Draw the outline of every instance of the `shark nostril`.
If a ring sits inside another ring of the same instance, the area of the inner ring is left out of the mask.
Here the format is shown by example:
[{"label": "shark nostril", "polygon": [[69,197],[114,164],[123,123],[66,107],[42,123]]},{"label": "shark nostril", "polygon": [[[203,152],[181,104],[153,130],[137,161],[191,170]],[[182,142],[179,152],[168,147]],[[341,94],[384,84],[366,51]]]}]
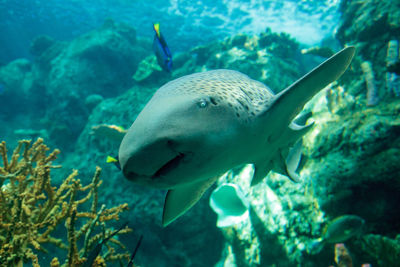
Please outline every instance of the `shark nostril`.
[{"label": "shark nostril", "polygon": [[177,143],[174,141],[170,139],[169,140],[168,138],[167,143],[168,148],[174,151],[176,150],[173,148],[176,148]]}]

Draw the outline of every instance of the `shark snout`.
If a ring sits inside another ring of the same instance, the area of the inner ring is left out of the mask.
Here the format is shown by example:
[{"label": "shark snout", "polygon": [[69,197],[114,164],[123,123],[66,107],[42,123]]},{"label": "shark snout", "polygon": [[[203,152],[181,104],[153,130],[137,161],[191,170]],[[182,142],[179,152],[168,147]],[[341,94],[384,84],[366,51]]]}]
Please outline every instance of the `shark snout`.
[{"label": "shark snout", "polygon": [[150,176],[154,175],[158,169],[160,164],[176,156],[176,153],[169,144],[173,143],[169,140],[164,139],[143,146],[135,147],[135,145],[132,145],[128,154],[127,160],[123,167],[124,173],[135,173],[139,175]]},{"label": "shark snout", "polygon": [[161,139],[146,145],[136,146],[132,143],[128,150],[126,148],[120,151],[121,165],[124,176],[130,180],[143,184],[152,184],[156,179],[160,179],[170,171],[177,167],[181,163],[185,156],[185,154],[177,150],[177,143],[171,139]]}]

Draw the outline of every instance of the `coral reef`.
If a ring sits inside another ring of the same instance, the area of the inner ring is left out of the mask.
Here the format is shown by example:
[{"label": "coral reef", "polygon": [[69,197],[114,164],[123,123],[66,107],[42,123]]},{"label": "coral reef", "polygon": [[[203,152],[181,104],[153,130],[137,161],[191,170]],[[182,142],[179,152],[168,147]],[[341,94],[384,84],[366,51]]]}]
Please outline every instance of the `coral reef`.
[{"label": "coral reef", "polygon": [[381,1],[377,0],[353,1],[343,0],[340,4],[340,11],[342,15],[336,36],[342,44],[351,44],[357,46],[357,55],[353,63],[353,68],[347,74],[347,83],[349,92],[355,96],[359,101],[363,101],[365,96],[364,84],[358,79],[354,79],[354,77],[360,77],[362,73],[361,68],[361,62],[366,61],[371,62],[376,84],[375,82],[376,90],[380,92],[380,100],[391,99],[392,94],[385,93],[386,81],[387,65],[386,67],[387,51],[387,45],[390,40],[397,40],[400,29],[400,23],[398,19],[400,16],[400,3],[387,0]]},{"label": "coral reef", "polygon": [[[343,44],[355,44],[358,50],[356,59],[342,79],[317,96],[306,106],[306,110],[312,111],[316,126],[303,138],[305,159],[301,173],[301,184],[295,185],[287,182],[287,178],[282,178],[274,174],[267,177],[267,185],[249,189],[249,199],[253,210],[250,214],[251,224],[247,223],[222,230],[230,246],[225,261],[234,262],[239,266],[259,265],[264,266],[280,265],[288,267],[300,262],[302,266],[323,266],[330,257],[328,248],[323,249],[319,255],[308,255],[307,249],[312,239],[320,237],[322,226],[331,219],[346,213],[355,214],[363,218],[366,223],[364,231],[378,233],[384,236],[399,232],[397,207],[399,200],[399,137],[400,121],[398,115],[400,108],[400,102],[390,94],[385,94],[387,41],[398,38],[395,34],[400,28],[397,18],[400,8],[392,8],[392,1],[342,1],[343,16],[341,26],[337,35]],[[377,257],[368,257],[358,241],[359,237],[352,237],[346,245],[351,249],[354,266],[360,266],[361,260],[370,262],[374,266],[393,266],[389,264],[377,264]],[[361,65],[365,60],[370,62],[367,72],[374,73],[374,87],[370,98],[372,103],[377,105],[366,107],[366,86]],[[246,191],[246,178],[236,179],[222,182],[236,182]],[[389,255],[381,254],[380,262],[393,257],[393,252]],[[376,18],[382,14],[389,15],[378,24]],[[358,35],[361,31],[368,38],[361,40]],[[370,250],[371,255],[376,254],[376,250]],[[370,26],[365,28],[363,24]]]},{"label": "coral reef", "polygon": [[39,35],[41,36],[37,36],[31,43],[30,48],[30,52],[32,55],[39,56],[43,53],[55,43],[55,40],[49,36],[45,35]]},{"label": "coral reef", "polygon": [[179,53],[173,58],[174,64],[172,75],[164,71],[162,71],[156,61],[155,56],[150,56],[141,61],[138,69],[133,77],[140,85],[149,87],[160,86],[169,81],[191,73],[217,69],[232,69],[245,73],[250,77],[266,84],[274,91],[278,91],[283,89],[296,79],[303,70],[298,60],[301,54],[299,49],[299,45],[296,41],[286,34],[280,34],[274,33],[268,29],[259,35],[249,36],[241,34],[224,39],[222,42],[213,42],[209,44],[198,46],[193,48],[187,52]]},{"label": "coral reef", "polygon": [[[312,103],[313,116],[317,122],[322,121],[304,138],[305,152],[308,159],[305,165],[304,175],[314,181],[316,195],[323,210],[333,217],[346,213],[356,214],[365,219],[369,229],[383,235],[395,233],[400,231],[396,221],[400,218],[394,211],[399,200],[398,194],[399,182],[398,177],[400,170],[398,166],[400,148],[397,144],[399,135],[400,123],[398,116],[400,108],[400,102],[385,90],[386,84],[386,68],[388,41],[396,39],[396,34],[400,29],[400,25],[397,19],[400,14],[400,5],[391,1],[369,1],[342,1],[341,10],[343,14],[337,37],[341,42],[354,44],[357,48],[357,55],[352,66],[345,74],[341,82],[347,97],[343,99],[335,114],[328,114],[324,108],[324,104],[318,96]],[[380,92],[380,101],[378,105],[365,108],[365,83],[362,78],[361,64],[366,61],[371,62],[368,67],[374,74],[375,89]],[[374,214],[369,213],[371,209],[375,210]],[[353,203],[345,206],[344,203]]]},{"label": "coral reef", "polygon": [[155,55],[150,55],[144,59],[139,63],[138,68],[134,75],[132,77],[136,82],[141,83],[146,83],[148,84],[153,82],[158,81],[158,77],[166,75],[162,73],[163,71],[159,64]]},{"label": "coral reef", "polygon": [[387,53],[386,60],[386,65],[388,69],[387,73],[386,74],[386,86],[389,93],[389,94],[393,94],[397,97],[399,97],[400,95],[400,78],[398,73],[392,72],[390,70],[391,67],[397,64],[399,64],[400,59],[399,56],[399,45],[397,40],[390,40],[388,43]]},{"label": "coral reef", "polygon": [[[347,213],[356,214],[366,220],[366,232],[378,235],[368,235],[361,240],[356,237],[346,241],[355,266],[360,266],[360,259],[371,262],[373,266],[396,266],[397,241],[390,238],[399,233],[399,171],[400,102],[395,97],[396,76],[386,76],[396,56],[393,43],[388,47],[390,41],[399,39],[399,3],[387,0],[341,1],[342,20],[336,36],[343,44],[357,45],[357,58],[342,79],[314,98],[306,109],[312,111],[317,126],[304,138],[304,159],[301,163],[301,183],[293,184],[285,177],[275,174],[269,175],[265,183],[249,189],[249,169],[235,170],[226,178],[221,178],[219,183],[234,182],[243,188],[251,205],[248,219],[234,226],[219,229],[215,227],[216,216],[208,206],[208,193],[198,206],[166,229],[162,229],[158,220],[164,197],[163,193],[127,183],[114,166],[105,166],[106,156],[118,153],[118,141],[124,133],[116,125],[128,128],[155,90],[164,83],[183,75],[218,68],[226,68],[240,71],[268,85],[277,93],[307,70],[306,57],[300,53],[299,44],[284,34],[276,34],[268,30],[256,36],[242,34],[192,48],[188,51],[174,54],[174,71],[170,74],[159,70],[151,53],[151,40],[137,38],[134,28],[107,21],[104,26],[67,42],[38,39],[32,44],[36,55],[35,62],[22,59],[0,67],[0,82],[6,89],[1,96],[5,104],[0,106],[0,121],[8,127],[0,127],[0,136],[5,137],[11,145],[16,137],[11,129],[20,129],[22,120],[25,129],[18,138],[48,134],[50,141],[73,152],[66,155],[61,175],[53,175],[52,180],[64,188],[65,213],[63,204],[52,203],[64,217],[48,235],[48,239],[61,240],[64,221],[71,232],[62,242],[76,261],[82,260],[85,234],[78,235],[71,231],[94,222],[89,249],[113,231],[107,230],[105,236],[101,234],[101,208],[89,212],[91,217],[79,217],[81,210],[90,200],[78,205],[76,215],[69,203],[73,190],[77,191],[74,202],[89,196],[94,187],[79,185],[75,171],[69,180],[61,182],[61,177],[70,177],[69,168],[79,168],[83,180],[92,176],[90,172],[98,163],[108,178],[102,184],[111,189],[98,194],[99,201],[113,207],[114,203],[128,202],[138,220],[132,220],[131,215],[120,214],[121,218],[128,220],[147,237],[143,246],[159,248],[158,254],[152,249],[144,250],[142,261],[155,266],[196,266],[212,266],[219,260],[227,266],[326,266],[332,259],[332,248],[324,248],[319,255],[309,255],[308,249],[312,240],[321,237],[324,224],[337,216]],[[17,236],[26,246],[20,260],[35,261],[35,254],[40,255],[50,241],[41,243],[41,237],[48,229],[49,223],[26,239],[24,235]],[[39,209],[48,202],[51,185],[46,182],[43,193],[45,198],[29,203],[28,198],[34,193],[11,195],[20,199],[19,218],[27,219],[26,212],[41,214]],[[17,165],[30,164],[39,170],[26,177],[27,188],[31,188],[41,172],[48,175],[52,166],[50,161],[41,165],[21,157]],[[370,62],[366,72],[374,75],[373,99],[380,99],[377,105],[366,107],[368,86],[363,79],[362,62]],[[58,252],[51,266],[67,265],[69,261]],[[2,187],[2,195],[8,194],[12,181],[5,177]],[[5,243],[7,230],[0,228],[0,241]],[[14,252],[9,252],[0,250],[3,260]],[[9,175],[3,166],[0,170],[0,177]],[[29,144],[23,142],[20,146],[21,154]],[[21,183],[13,178],[15,189]],[[32,240],[40,243],[37,250]],[[83,184],[93,182],[84,180]]]},{"label": "coral reef", "polygon": [[85,104],[88,109],[91,110],[100,103],[104,100],[104,97],[98,94],[94,94],[87,96],[85,100]]},{"label": "coral reef", "polygon": [[364,236],[360,242],[360,245],[362,252],[371,257],[378,263],[378,266],[400,266],[400,235],[397,235],[396,239],[392,239],[381,235],[369,234]]},{"label": "coral reef", "polygon": [[306,258],[308,243],[319,235],[320,227],[324,221],[324,217],[312,192],[312,186],[306,185],[293,184],[288,178],[278,174],[272,173],[267,176],[267,183],[261,183],[250,188],[250,182],[254,169],[248,164],[245,168],[232,171],[218,180],[218,184],[223,184],[227,182],[238,184],[246,193],[246,197],[250,204],[249,213],[249,218],[233,226],[220,228],[226,238],[228,246],[228,253],[222,258],[227,266],[242,266],[293,266],[300,263],[305,266],[314,266],[306,264],[323,264],[317,257]]},{"label": "coral reef", "polygon": [[[314,181],[316,195],[324,211],[334,216],[349,213],[356,214],[376,226],[376,230],[388,230],[397,225],[395,223],[399,218],[394,211],[399,200],[398,195],[399,182],[397,178],[400,170],[398,165],[400,148],[397,144],[399,139],[400,121],[396,115],[400,109],[400,103],[397,101],[383,105],[378,105],[378,108],[363,110],[359,105],[354,107],[353,99],[349,98],[346,105],[334,115],[324,112],[318,112],[317,105],[313,110],[314,118],[318,121],[324,121],[323,125],[319,123],[304,139],[305,153],[308,159],[303,170],[303,175]],[[370,213],[371,208],[375,210],[374,215]],[[342,203],[352,203],[352,205],[346,205]],[[382,226],[387,224],[388,228]]]},{"label": "coral reef", "polygon": [[335,262],[336,262],[338,267],[353,267],[353,262],[349,252],[345,245],[342,243],[337,243],[339,244],[335,244]]},{"label": "coral reef", "polygon": [[[60,166],[52,164],[60,152],[57,148],[47,155],[48,147],[43,143],[43,139],[39,138],[33,143],[29,140],[20,140],[9,161],[5,140],[0,143],[0,153],[3,165],[0,169],[0,248],[0,266],[23,266],[23,262],[30,262],[35,266],[39,266],[38,253],[47,251],[45,245],[50,244],[66,251],[67,255],[64,266],[79,266],[85,262],[88,252],[93,249],[99,241],[111,232],[106,223],[119,219],[119,214],[128,208],[126,203],[112,208],[98,207],[98,189],[101,184],[100,175],[101,169],[97,168],[91,183],[85,186],[77,179],[78,171],[74,170],[58,187],[54,187],[51,182],[51,170]],[[118,247],[124,249],[124,245],[116,239],[112,239],[113,246],[109,246],[103,257],[103,262],[115,260],[129,259],[129,253],[117,253]],[[67,238],[58,238],[55,234],[62,223],[66,224]],[[52,261],[51,266],[61,266],[56,256]],[[125,227],[119,234],[127,233],[132,230]],[[82,209],[91,202],[88,212]]]},{"label": "coral reef", "polygon": [[[20,115],[27,117],[25,127],[33,129],[47,128],[50,145],[56,144],[64,151],[72,150],[71,140],[76,140],[84,126],[91,111],[103,98],[116,96],[124,92],[135,84],[132,75],[136,70],[140,61],[153,52],[144,43],[137,39],[135,29],[125,24],[106,21],[103,26],[80,36],[68,42],[53,41],[46,37],[39,37],[32,42],[32,50],[36,56],[32,62],[25,59],[18,59],[0,68],[0,83],[8,89],[2,95],[5,104],[0,106],[0,112],[9,118],[9,124],[14,123],[13,119],[20,122],[16,117]],[[9,140],[13,136],[4,136]],[[74,118],[72,123],[69,118]]]},{"label": "coral reef", "polygon": [[361,63],[361,67],[364,74],[365,82],[366,80],[367,92],[367,105],[369,106],[373,106],[379,103],[378,93],[377,89],[375,85],[374,77],[371,65],[371,62],[367,61]]},{"label": "coral reef", "polygon": [[399,59],[399,45],[397,40],[390,40],[388,43],[386,59],[386,65],[389,66],[395,64]]}]

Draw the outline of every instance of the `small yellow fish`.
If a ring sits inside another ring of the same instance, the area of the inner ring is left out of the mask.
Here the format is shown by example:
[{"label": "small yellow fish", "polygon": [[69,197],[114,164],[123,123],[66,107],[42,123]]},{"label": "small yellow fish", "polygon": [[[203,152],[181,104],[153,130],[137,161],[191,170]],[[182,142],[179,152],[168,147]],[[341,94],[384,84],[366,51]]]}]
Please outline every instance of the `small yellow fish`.
[{"label": "small yellow fish", "polygon": [[111,156],[107,156],[106,161],[108,163],[114,163],[119,161],[115,158]]}]

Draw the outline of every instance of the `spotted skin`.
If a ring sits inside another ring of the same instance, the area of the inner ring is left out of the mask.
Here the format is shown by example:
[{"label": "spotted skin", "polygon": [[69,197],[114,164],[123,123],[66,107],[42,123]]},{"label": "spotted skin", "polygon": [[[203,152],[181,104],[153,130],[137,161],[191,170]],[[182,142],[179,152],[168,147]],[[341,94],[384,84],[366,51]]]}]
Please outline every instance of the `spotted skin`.
[{"label": "spotted skin", "polygon": [[236,71],[224,69],[215,70],[187,75],[172,81],[161,87],[153,97],[159,97],[175,95],[203,94],[211,97],[211,100],[217,105],[221,103],[226,103],[235,113],[238,118],[249,119],[254,118],[272,102],[274,94],[267,86],[255,80],[251,79],[246,75]]},{"label": "spotted skin", "polygon": [[252,163],[255,169],[251,184],[257,184],[272,170],[286,175],[295,181],[293,173],[299,161],[299,150],[292,151],[295,143],[311,128],[312,124],[300,125],[294,119],[308,101],[323,88],[340,77],[349,65],[354,54],[354,47],[348,47],[337,53],[287,88],[275,95],[267,86],[235,71],[222,69],[188,75],[167,83],[159,89],[138,116],[122,140],[119,151],[120,164],[125,177],[135,183],[157,188],[168,189],[163,212],[162,225],[167,226],[194,205],[209,186],[215,181],[218,176],[235,167],[245,164]]}]

